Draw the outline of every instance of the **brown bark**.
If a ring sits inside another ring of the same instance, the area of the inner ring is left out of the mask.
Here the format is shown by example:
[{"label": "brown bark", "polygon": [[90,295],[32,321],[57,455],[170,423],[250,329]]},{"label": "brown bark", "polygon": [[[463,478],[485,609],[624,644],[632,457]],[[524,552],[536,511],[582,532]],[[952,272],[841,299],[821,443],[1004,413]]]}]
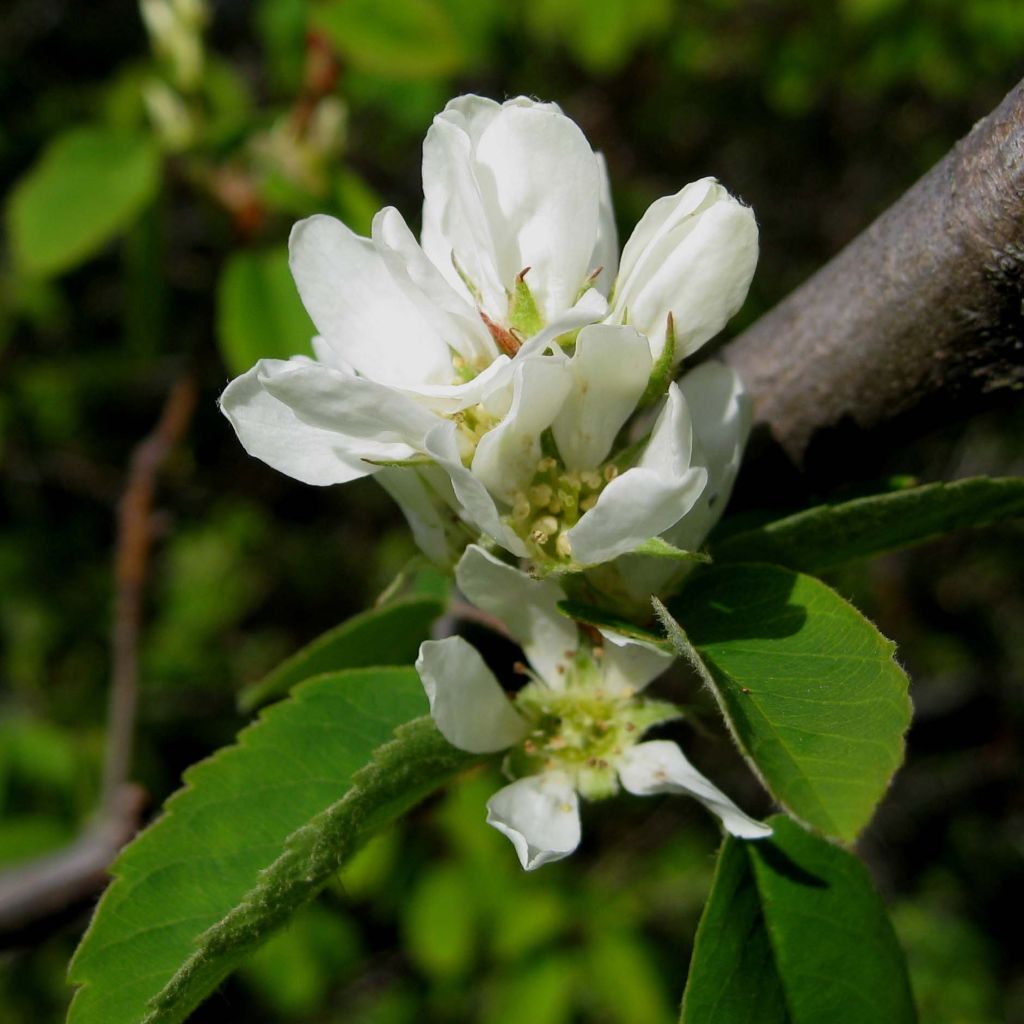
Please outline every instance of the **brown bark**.
[{"label": "brown bark", "polygon": [[897,422],[919,429],[965,415],[1024,385],[1024,81],[923,178],[824,267],[722,351],[721,356],[739,372],[754,395],[756,419],[794,463],[812,471],[834,459],[846,440]]}]

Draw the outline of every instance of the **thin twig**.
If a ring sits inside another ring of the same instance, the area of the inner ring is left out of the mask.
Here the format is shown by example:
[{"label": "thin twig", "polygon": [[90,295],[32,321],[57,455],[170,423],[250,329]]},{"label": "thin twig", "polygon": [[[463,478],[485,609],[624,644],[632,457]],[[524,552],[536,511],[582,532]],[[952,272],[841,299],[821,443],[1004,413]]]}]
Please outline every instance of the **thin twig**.
[{"label": "thin twig", "polygon": [[141,617],[141,597],[147,573],[152,536],[152,513],[157,474],[172,449],[184,434],[196,402],[197,386],[193,376],[179,377],[169,393],[155,430],[134,449],[118,513],[110,689],[104,769],[99,814],[72,843],[60,850],[0,874],[0,936],[9,941],[34,924],[73,905],[101,888],[112,860],[137,829],[144,801],[142,788],[129,783],[138,696],[138,639]]},{"label": "thin twig", "polygon": [[152,507],[157,475],[168,455],[184,433],[195,405],[197,388],[193,377],[186,375],[176,381],[167,398],[156,428],[133,452],[127,484],[118,508],[118,537],[115,567],[115,596],[112,638],[112,665],[105,764],[103,777],[102,804],[108,808],[116,802],[119,789],[128,778],[132,754],[138,690],[138,638],[140,625],[142,588],[147,574],[152,536]]}]

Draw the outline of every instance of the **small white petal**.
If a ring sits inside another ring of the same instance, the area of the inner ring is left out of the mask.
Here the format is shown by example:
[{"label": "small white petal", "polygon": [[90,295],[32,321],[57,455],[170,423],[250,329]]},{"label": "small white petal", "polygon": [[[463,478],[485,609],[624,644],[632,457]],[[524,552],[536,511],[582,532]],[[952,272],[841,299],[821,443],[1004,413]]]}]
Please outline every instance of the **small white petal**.
[{"label": "small white petal", "polygon": [[515,710],[510,700],[476,649],[461,637],[449,637],[439,641],[426,641],[421,645],[416,667],[429,701],[431,714],[438,729],[452,745],[472,753],[494,753],[513,745],[525,736],[528,726]]},{"label": "small white petal", "polygon": [[316,362],[263,360],[259,365],[259,381],[270,394],[293,410],[298,417],[312,426],[350,436],[388,443],[403,443],[419,449],[425,436],[438,422],[438,417],[395,389],[366,378],[351,376]]},{"label": "small white petal", "polygon": [[483,130],[476,147],[477,175],[496,246],[497,266],[502,283],[509,288],[520,269],[532,267],[530,282],[536,300],[549,319],[570,306],[590,270],[589,263],[597,238],[599,195],[599,168],[597,159],[579,127],[559,111],[541,106],[506,105]]},{"label": "small white petal", "polygon": [[440,422],[426,437],[423,449],[450,477],[455,494],[462,509],[462,518],[490,537],[506,550],[520,557],[527,557],[528,552],[524,543],[502,520],[494,500],[483,483],[462,463],[456,440],[456,428],[453,422]]},{"label": "small white petal", "polygon": [[607,296],[616,277],[618,265],[618,239],[607,164],[602,154],[597,153],[599,180],[599,202],[597,239],[590,260],[589,272],[593,273],[600,268],[601,272],[594,282],[594,287],[602,294]]},{"label": "small white petal", "polygon": [[448,281],[468,302],[476,301],[459,274],[452,256],[478,291],[486,308],[494,315],[504,312],[505,292],[496,264],[496,246],[476,175],[473,145],[462,114],[446,111],[435,118],[424,140],[422,171],[424,195],[422,238],[423,250]]},{"label": "small white petal", "polygon": [[560,860],[572,853],[580,844],[581,830],[577,795],[567,774],[553,771],[523,778],[499,790],[488,802],[487,822],[511,840],[524,869],[533,870],[544,864]]},{"label": "small white petal", "polygon": [[642,285],[657,269],[657,257],[664,254],[658,246],[668,233],[689,221],[692,227],[692,216],[705,201],[716,182],[712,176],[688,184],[676,194],[659,198],[650,205],[632,232],[623,249],[616,292],[616,305],[627,304]]},{"label": "small white petal", "polygon": [[557,603],[566,597],[555,582],[536,580],[499,560],[476,545],[467,548],[456,569],[456,581],[463,594],[475,605],[499,619],[523,648],[528,660],[541,678],[553,689],[563,690],[568,665],[573,659],[579,642],[576,625],[557,610]]},{"label": "small white petal", "polygon": [[666,671],[674,660],[674,656],[646,643],[628,638],[605,630],[600,630],[605,640],[601,662],[602,681],[605,689],[612,694],[627,691],[639,692],[652,681]]},{"label": "small white petal", "polygon": [[739,378],[731,368],[710,360],[683,377],[678,383],[690,410],[695,436],[694,462],[707,466],[708,485],[688,514],[666,533],[666,540],[685,550],[697,550],[722,514],[727,504],[739,469],[743,451],[750,429],[752,417],[751,402]]},{"label": "small white petal", "polygon": [[624,788],[635,795],[644,796],[660,793],[684,793],[697,799],[719,817],[728,832],[741,838],[758,839],[771,835],[772,830],[767,826],[751,818],[742,811],[690,763],[676,744],[669,741],[656,740],[636,745],[625,752],[617,765],[619,776]]},{"label": "small white petal", "polygon": [[652,363],[648,340],[632,327],[594,325],[583,328],[578,335],[574,354],[568,365],[573,377],[572,388],[552,426],[558,449],[567,468],[571,470],[588,470],[597,468],[605,459],[618,432],[635,409],[649,379]]},{"label": "small white petal", "polygon": [[[652,205],[634,234],[624,253],[615,298],[616,318],[628,313],[630,322],[649,337],[655,358],[663,349],[668,313],[673,313],[676,340],[675,360],[680,361],[718,333],[744,302],[758,257],[758,234],[753,212],[729,195],[723,187],[706,179]],[[698,207],[692,204],[695,197],[701,197]]]},{"label": "small white petal", "polygon": [[674,383],[669,389],[667,402],[652,431],[651,437],[638,465],[615,478],[602,491],[597,502],[568,533],[575,559],[584,565],[609,561],[636,548],[646,540],[663,533],[690,510],[706,484],[706,470],[690,466],[692,435],[688,411],[678,387]]},{"label": "small white petal", "polygon": [[453,542],[453,509],[457,504],[449,478],[439,466],[381,467],[375,475],[376,481],[387,491],[400,507],[412,531],[417,545],[433,562],[448,567],[457,559],[461,551]]},{"label": "small white petal", "polygon": [[373,240],[395,283],[439,336],[476,369],[489,366],[499,355],[496,345],[474,306],[467,302],[448,282],[426,255],[398,211],[393,208],[385,208],[375,216],[372,228]]},{"label": "small white petal", "polygon": [[363,375],[383,383],[451,383],[452,373],[451,358],[446,339],[442,337],[396,284],[378,250],[370,240],[357,236],[337,219],[318,214],[294,225],[289,242],[289,262],[302,300],[320,334],[341,359],[355,367]]},{"label": "small white petal", "polygon": [[551,424],[565,400],[571,386],[571,378],[565,362],[541,356],[525,360],[515,359],[514,390],[510,407],[500,423],[483,436],[477,446],[472,465],[473,474],[480,479],[495,497],[511,506],[517,492],[523,490],[534,476],[541,453],[540,436]]},{"label": "small white petal", "polygon": [[376,467],[363,459],[403,459],[415,454],[411,446],[396,440],[391,443],[352,436],[339,430],[313,424],[300,417],[295,407],[276,396],[265,386],[268,375],[299,365],[298,361],[263,360],[228,385],[220,399],[221,410],[231,423],[244,449],[276,470],[304,483],[321,486],[346,482],[375,472]]}]

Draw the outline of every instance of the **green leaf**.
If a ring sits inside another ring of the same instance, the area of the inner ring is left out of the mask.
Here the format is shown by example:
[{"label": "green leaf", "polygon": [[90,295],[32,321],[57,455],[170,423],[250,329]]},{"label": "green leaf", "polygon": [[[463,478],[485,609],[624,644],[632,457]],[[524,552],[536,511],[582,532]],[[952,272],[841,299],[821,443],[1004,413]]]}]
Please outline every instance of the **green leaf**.
[{"label": "green leaf", "polygon": [[415,659],[421,642],[429,638],[430,626],[444,611],[444,602],[433,597],[412,597],[363,612],[321,635],[287,659],[265,677],[251,685],[238,696],[240,710],[250,712],[269,701],[282,697],[297,683],[322,673],[380,665],[410,665]]},{"label": "green leaf", "polygon": [[70,968],[71,981],[78,985],[68,1024],[179,1024],[244,957],[320,889],[361,841],[475,759],[449,746],[422,715],[428,703],[413,669],[350,670],[309,680],[240,734],[238,743],[187,771],[185,788],[169,800],[163,816],[124,851],[113,868],[114,881],[104,895]]},{"label": "green leaf", "polygon": [[916,1019],[904,959],[883,903],[862,863],[850,853],[808,833],[782,815],[769,819],[774,831],[772,838],[749,843],[729,837],[723,848],[712,890],[699,926],[682,1009],[680,1024],[912,1024]]},{"label": "green leaf", "polygon": [[245,372],[261,358],[288,358],[297,354],[312,355],[311,340],[315,330],[302,304],[288,266],[288,251],[282,247],[262,250],[240,251],[230,256],[221,274],[217,291],[217,335],[222,357],[230,372],[236,375]]},{"label": "green leaf", "polygon": [[374,74],[397,79],[446,77],[462,69],[468,60],[456,26],[447,10],[436,0],[389,0],[388,4],[374,0],[328,0],[313,7],[311,18],[312,27],[324,33],[338,51],[354,68]]},{"label": "green leaf", "polygon": [[1024,478],[976,478],[965,479],[951,484],[935,483],[887,494],[865,497],[833,505],[823,505],[735,535],[712,547],[716,562],[756,561],[777,563],[801,571],[817,573],[860,559],[920,543],[958,528],[981,526],[1024,514]]},{"label": "green leaf", "polygon": [[58,274],[80,264],[131,223],[157,192],[160,178],[160,156],[156,144],[147,137],[96,126],[76,128],[52,140],[40,159],[11,191],[7,210],[8,228],[15,261],[28,274],[42,276]]},{"label": "green leaf", "polygon": [[703,552],[691,551],[678,548],[659,537],[654,537],[643,542],[637,547],[631,550],[628,554],[690,562],[710,563],[711,558]]},{"label": "green leaf", "polygon": [[894,659],[895,645],[841,597],[818,580],[778,566],[726,564],[695,574],[667,610],[656,601],[656,607],[678,652],[694,663],[716,696],[734,736],[775,798],[796,817],[829,835],[851,841],[868,821],[902,759],[904,735],[911,716],[907,677]]}]

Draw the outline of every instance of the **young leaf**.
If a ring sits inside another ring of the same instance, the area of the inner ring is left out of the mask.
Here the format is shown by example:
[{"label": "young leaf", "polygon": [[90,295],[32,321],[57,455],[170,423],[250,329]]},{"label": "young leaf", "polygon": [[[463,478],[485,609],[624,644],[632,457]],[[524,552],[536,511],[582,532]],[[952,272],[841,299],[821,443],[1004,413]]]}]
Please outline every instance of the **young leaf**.
[{"label": "young leaf", "polygon": [[217,292],[217,337],[222,357],[229,371],[236,376],[248,370],[261,358],[288,358],[297,354],[312,355],[310,342],[315,330],[301,302],[288,266],[288,255],[284,247],[260,251],[238,251],[230,257],[220,276]]},{"label": "young leaf", "polygon": [[770,819],[774,836],[752,844],[729,837],[723,847],[711,894],[699,927],[682,1007],[681,1024],[878,1024],[912,1024],[916,1020],[905,962],[882,902],[864,866],[853,855],[810,834],[780,814]]},{"label": "young leaf", "polygon": [[431,597],[415,597],[401,600],[358,614],[318,637],[283,662],[262,679],[252,684],[238,696],[240,710],[249,712],[270,701],[283,696],[296,684],[313,676],[328,672],[379,665],[410,665],[415,660],[420,643],[429,637],[430,624],[444,612],[444,602]]},{"label": "young leaf", "polygon": [[69,1024],[179,1024],[244,957],[320,889],[360,840],[416,802],[473,759],[449,746],[422,715],[428,704],[413,669],[375,669],[345,671],[308,680],[239,735],[239,741],[186,772],[186,787],[170,800],[162,817],[125,849],[113,868],[114,881],[104,895],[70,968],[71,981],[79,986],[69,1014]]},{"label": "young leaf", "polygon": [[655,604],[678,652],[695,663],[716,696],[736,739],[775,798],[797,818],[827,834],[849,842],[870,818],[903,757],[903,737],[910,721],[909,680],[894,660],[895,645],[841,597],[818,580],[774,565],[725,565],[694,575],[668,608]]},{"label": "young leaf", "polygon": [[159,151],[151,139],[98,126],[75,128],[52,141],[38,162],[11,192],[7,213],[11,243],[16,263],[27,273],[44,277],[60,273],[84,261],[116,234],[128,226],[157,192],[160,175]]},{"label": "young leaf", "polygon": [[937,483],[885,494],[865,497],[834,505],[823,505],[731,536],[712,548],[716,562],[758,561],[776,563],[804,572],[819,573],[853,561],[916,544],[958,528],[981,526],[1024,514],[1024,479],[978,477],[947,484]]}]

